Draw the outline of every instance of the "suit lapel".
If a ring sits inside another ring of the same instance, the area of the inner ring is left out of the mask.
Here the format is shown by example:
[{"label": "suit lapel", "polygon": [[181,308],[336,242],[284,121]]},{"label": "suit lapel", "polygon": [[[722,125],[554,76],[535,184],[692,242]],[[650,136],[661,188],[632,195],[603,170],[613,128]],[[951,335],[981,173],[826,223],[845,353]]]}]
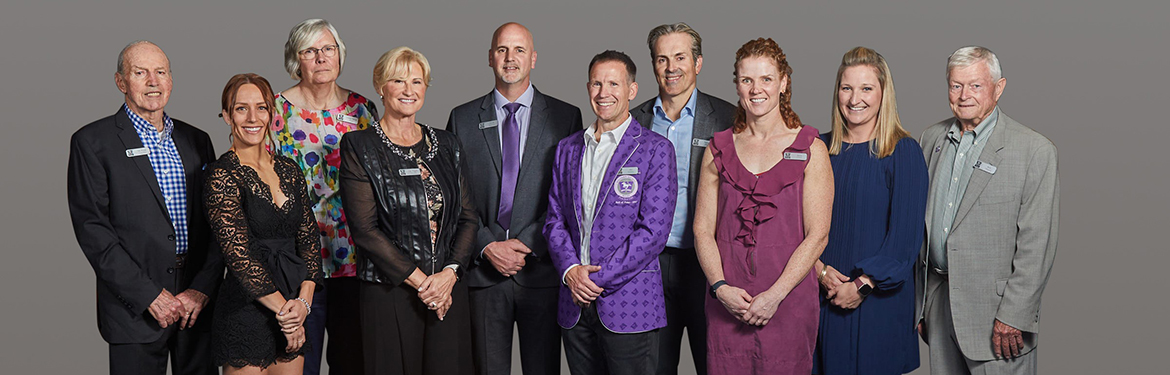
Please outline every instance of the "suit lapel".
[{"label": "suit lapel", "polygon": [[606,206],[607,199],[615,181],[620,169],[624,167],[632,155],[637,149],[641,142],[640,138],[643,131],[648,131],[639,126],[636,120],[632,120],[635,121],[627,129],[614,152],[614,154],[607,166],[598,195],[598,202],[595,206],[594,223],[596,226],[601,209]]},{"label": "suit lapel", "polygon": [[[972,173],[967,187],[964,193],[951,228],[956,228],[978,199],[993,175],[977,168]],[[999,165],[1001,159],[998,153],[1003,149],[1006,142],[1006,134],[1008,130],[1007,122],[1001,113],[996,125],[992,132],[984,149],[977,160],[980,162],[994,166]]]},{"label": "suit lapel", "polygon": [[[927,153],[929,156],[926,158],[928,165],[929,176],[935,176],[939,162],[939,158],[940,152],[935,150],[940,150],[946,140],[946,132],[945,130],[932,140],[923,139],[923,144],[929,147]],[[938,189],[931,189],[927,201],[925,220],[927,228],[931,228],[933,206]],[[933,184],[933,180],[929,183]]]},{"label": "suit lapel", "polygon": [[583,217],[582,184],[582,161],[584,149],[584,141],[579,131],[573,135],[575,138],[570,145],[571,149],[567,154],[569,156],[567,161],[565,170],[568,175],[568,185],[564,187],[572,192],[572,199],[575,215],[573,222],[579,225]]},{"label": "suit lapel", "polygon": [[[484,99],[481,105],[481,110],[479,116],[479,130],[484,137],[496,171],[498,176],[503,176],[501,171],[502,165],[500,135],[499,131],[504,119],[497,120],[494,105],[494,95],[490,92]],[[497,121],[496,126],[488,127],[484,127],[483,124],[491,121]]]},{"label": "suit lapel", "polygon": [[[170,221],[169,213],[166,209],[161,189],[156,176],[150,163],[148,155],[143,155],[130,158],[141,173],[156,199],[156,202]],[[119,137],[126,149],[127,150],[143,148],[144,146],[135,129],[130,119],[125,113],[124,109],[119,111],[115,117],[116,125],[120,128]]]},{"label": "suit lapel", "polygon": [[[547,143],[543,137],[547,127],[546,123],[548,119],[547,107],[545,97],[537,90],[533,87],[534,93],[531,107],[529,111],[530,116],[526,140],[520,167],[518,181],[536,181],[537,179],[531,178],[527,178],[529,173],[541,173],[544,171],[530,171],[530,166],[534,163],[533,159],[538,159],[538,152],[542,145]],[[521,184],[518,184],[517,189],[520,189]]]},{"label": "suit lapel", "polygon": [[655,96],[638,107],[636,109],[632,114],[637,122],[644,128],[652,131],[654,111],[654,104],[656,100]]}]

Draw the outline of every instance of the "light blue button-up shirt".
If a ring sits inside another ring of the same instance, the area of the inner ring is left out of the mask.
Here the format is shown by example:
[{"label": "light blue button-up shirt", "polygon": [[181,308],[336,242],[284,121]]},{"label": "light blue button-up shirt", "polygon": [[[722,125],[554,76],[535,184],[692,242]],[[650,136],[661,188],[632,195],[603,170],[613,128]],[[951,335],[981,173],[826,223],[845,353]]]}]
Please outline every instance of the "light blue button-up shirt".
[{"label": "light blue button-up shirt", "polygon": [[[516,113],[515,118],[517,122],[520,137],[519,148],[519,160],[522,161],[527,138],[530,121],[531,107],[534,94],[533,86],[530,83],[528,87],[524,92],[515,102],[521,104]],[[502,128],[505,124],[507,116],[507,111],[503,106],[510,103],[507,98],[497,90],[493,90],[494,100],[494,107],[496,114],[497,121],[498,137],[502,146],[503,142]]]},{"label": "light blue button-up shirt", "polygon": [[994,129],[998,119],[999,111],[997,106],[973,131],[963,131],[957,119],[949,128],[946,137],[938,167],[931,183],[934,194],[932,221],[929,230],[928,253],[930,266],[941,271],[949,270],[946,245],[946,241],[971,177],[975,165]]},{"label": "light blue button-up shirt", "polygon": [[698,91],[695,88],[677,120],[671,121],[663,110],[661,96],[655,100],[652,130],[657,133],[667,137],[671,142],[675,150],[678,187],[676,204],[673,221],[666,245],[675,248],[689,248],[693,247],[692,223],[689,217],[688,184],[692,144],[694,117]]}]

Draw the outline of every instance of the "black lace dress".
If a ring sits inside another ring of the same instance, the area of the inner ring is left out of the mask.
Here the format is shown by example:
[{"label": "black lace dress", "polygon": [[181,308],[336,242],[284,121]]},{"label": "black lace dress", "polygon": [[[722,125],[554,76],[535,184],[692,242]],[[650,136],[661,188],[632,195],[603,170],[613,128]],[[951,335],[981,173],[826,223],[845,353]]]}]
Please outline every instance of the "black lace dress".
[{"label": "black lace dress", "polygon": [[228,151],[209,166],[204,192],[209,221],[229,272],[218,290],[212,325],[212,353],[216,364],[236,367],[253,366],[266,367],[278,361],[287,362],[295,359],[305,350],[290,353],[285,350],[287,343],[273,312],[256,300],[261,297],[278,291],[287,299],[296,298],[302,281],[309,280],[320,284],[319,235],[309,201],[303,173],[291,159],[281,156],[275,158],[274,167],[280,181],[279,188],[288,199],[278,208],[273,202],[272,193],[253,168],[241,164],[234,151]]}]

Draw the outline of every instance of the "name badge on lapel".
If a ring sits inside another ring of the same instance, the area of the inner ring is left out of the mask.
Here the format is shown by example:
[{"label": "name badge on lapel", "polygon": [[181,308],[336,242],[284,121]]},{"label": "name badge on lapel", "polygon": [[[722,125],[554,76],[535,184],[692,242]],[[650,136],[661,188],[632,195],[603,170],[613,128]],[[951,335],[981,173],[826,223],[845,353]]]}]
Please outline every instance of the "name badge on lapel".
[{"label": "name badge on lapel", "polygon": [[141,156],[148,155],[150,152],[148,148],[144,147],[139,147],[141,148],[127,149],[125,152],[126,156],[131,158]]},{"label": "name badge on lapel", "polygon": [[420,176],[422,171],[418,168],[404,168],[398,170],[398,174],[401,176],[405,177],[410,176]]},{"label": "name badge on lapel", "polygon": [[790,152],[783,152],[783,159],[788,160],[797,160],[804,161],[808,160],[808,153]]},{"label": "name badge on lapel", "polygon": [[697,147],[706,147],[709,145],[710,141],[709,139],[703,139],[695,138],[693,139],[692,140],[692,146]]},{"label": "name badge on lapel", "polygon": [[358,124],[358,118],[354,116],[345,115],[341,115],[340,118],[342,122],[350,123],[355,125]]},{"label": "name badge on lapel", "polygon": [[981,170],[990,174],[995,174],[997,167],[993,165],[979,161],[977,161],[974,166],[974,168]]},{"label": "name badge on lapel", "polygon": [[495,127],[498,125],[498,121],[494,120],[483,122],[482,122],[478,124],[478,128],[481,130]]},{"label": "name badge on lapel", "polygon": [[639,174],[639,170],[636,166],[634,167],[624,167],[620,169],[618,175],[634,175]]}]

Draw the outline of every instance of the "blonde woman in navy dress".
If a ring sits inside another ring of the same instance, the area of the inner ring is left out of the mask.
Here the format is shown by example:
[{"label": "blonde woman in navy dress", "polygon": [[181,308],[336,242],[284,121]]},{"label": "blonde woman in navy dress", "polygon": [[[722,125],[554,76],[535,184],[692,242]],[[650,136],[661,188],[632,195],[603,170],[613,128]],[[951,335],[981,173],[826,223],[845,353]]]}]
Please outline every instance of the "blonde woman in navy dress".
[{"label": "blonde woman in navy dress", "polygon": [[904,374],[919,367],[918,343],[914,327],[914,262],[923,243],[928,174],[920,146],[900,124],[891,73],[885,59],[871,48],[856,47],[844,55],[837,74],[831,132],[821,136],[828,146],[835,180],[835,196],[828,245],[815,267],[822,292],[820,322],[814,374]]}]

